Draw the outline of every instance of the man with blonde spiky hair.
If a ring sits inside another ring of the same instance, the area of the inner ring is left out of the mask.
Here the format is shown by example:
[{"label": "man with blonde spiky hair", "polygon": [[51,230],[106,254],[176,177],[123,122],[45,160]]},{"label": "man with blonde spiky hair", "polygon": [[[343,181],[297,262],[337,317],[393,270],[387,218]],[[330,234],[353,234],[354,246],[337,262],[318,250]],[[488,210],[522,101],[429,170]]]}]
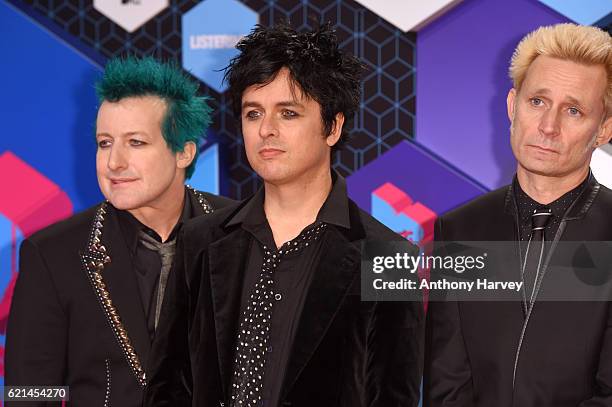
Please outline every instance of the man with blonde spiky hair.
[{"label": "man with blonde spiky hair", "polygon": [[434,233],[436,241],[508,241],[513,253],[509,268],[514,279],[523,284],[513,301],[486,302],[450,301],[431,302],[428,311],[424,392],[424,406],[568,407],[612,406],[612,303],[610,298],[596,300],[592,297],[561,301],[550,296],[558,287],[559,277],[554,266],[575,267],[575,256],[569,265],[561,261],[564,243],[580,241],[612,242],[612,191],[599,184],[589,169],[591,157],[596,148],[609,142],[612,137],[612,38],[599,28],[570,24],[561,24],[534,30],[519,43],[512,58],[510,69],[513,86],[507,97],[508,116],[511,122],[510,143],[517,162],[517,172],[512,184],[489,193],[437,220]]},{"label": "man with blonde spiky hair", "polygon": [[[97,87],[100,104],[96,124],[96,168],[99,185],[106,201],[68,219],[48,227],[25,240],[21,247],[19,272],[8,323],[5,368],[5,386],[68,386],[70,406],[140,406],[146,379],[145,373],[149,350],[157,327],[166,284],[174,257],[176,236],[182,222],[225,205],[229,200],[186,187],[183,182],[193,174],[198,151],[197,144],[209,124],[210,110],[204,98],[197,95],[198,85],[173,64],[160,63],[153,58],[130,58],[110,60]],[[27,406],[49,406],[47,401],[31,401]]]}]

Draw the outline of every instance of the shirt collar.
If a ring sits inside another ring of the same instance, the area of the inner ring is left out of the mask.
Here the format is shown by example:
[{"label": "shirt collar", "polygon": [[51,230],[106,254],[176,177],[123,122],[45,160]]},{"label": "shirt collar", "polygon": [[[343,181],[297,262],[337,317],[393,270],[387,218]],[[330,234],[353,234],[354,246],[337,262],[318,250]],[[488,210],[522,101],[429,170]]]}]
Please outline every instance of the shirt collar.
[{"label": "shirt collar", "polygon": [[[347,193],[346,180],[332,168],[331,172],[332,178],[332,188],[328,196],[319,211],[317,216],[317,220],[328,224],[332,224],[338,226],[348,229],[350,228],[349,207],[349,202]],[[263,185],[227,222],[227,226],[242,224],[248,228],[257,227],[267,223],[267,221],[263,207],[264,203],[265,193]]]},{"label": "shirt collar", "polygon": [[[133,255],[135,252],[138,245],[140,231],[143,231],[154,238],[161,243],[161,237],[152,229],[142,223],[126,210],[118,210],[116,209],[120,227],[129,250]],[[169,240],[173,238],[177,235],[180,225],[192,217],[193,217],[191,201],[186,188],[185,189],[184,201],[181,215],[177,223],[174,227],[168,239]]]},{"label": "shirt collar", "polygon": [[518,207],[518,212],[521,220],[525,222],[530,220],[533,211],[529,208],[549,208],[555,218],[562,218],[571,205],[578,197],[588,182],[589,177],[588,176],[576,187],[570,191],[569,191],[554,201],[546,205],[537,202],[525,193],[521,187],[515,174],[513,181],[513,191],[515,191],[516,200]]},{"label": "shirt collar", "polygon": [[332,224],[338,226],[348,229],[350,228],[349,203],[347,192],[346,182],[344,178],[334,170],[332,170],[332,181],[333,185],[329,195],[320,210],[317,216],[317,220],[328,224]]}]

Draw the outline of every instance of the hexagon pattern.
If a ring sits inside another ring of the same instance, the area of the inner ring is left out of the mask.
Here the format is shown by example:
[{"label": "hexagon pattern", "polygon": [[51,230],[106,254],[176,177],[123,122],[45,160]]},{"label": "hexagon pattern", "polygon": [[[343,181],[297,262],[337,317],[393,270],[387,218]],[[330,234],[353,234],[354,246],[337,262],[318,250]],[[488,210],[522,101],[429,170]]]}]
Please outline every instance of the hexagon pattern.
[{"label": "hexagon pattern", "polygon": [[132,32],[142,25],[168,6],[168,0],[94,0],[93,4],[96,9],[120,26],[128,32]]},{"label": "hexagon pattern", "polygon": [[[349,194],[359,207],[374,214],[372,195],[374,192],[392,207],[397,215],[401,216],[401,210],[418,202],[436,214],[442,214],[471,200],[487,190],[466,177],[435,155],[412,141],[404,141],[399,143],[375,161],[355,172],[347,181],[347,186]],[[428,218],[422,208],[416,212],[414,207],[409,213],[411,219],[418,223]],[[392,217],[382,216],[379,220],[391,220],[387,225],[399,233],[405,231],[397,228]],[[392,184],[394,188],[389,188],[385,191],[380,189],[386,183]],[[426,227],[423,231],[423,237],[432,231]]]},{"label": "hexagon pattern", "polygon": [[[303,30],[312,28],[322,21],[330,21],[334,24],[342,48],[358,56],[366,63],[368,70],[364,78],[361,106],[352,123],[348,123],[351,142],[333,158],[333,166],[346,177],[375,159],[401,141],[413,138],[415,122],[415,34],[402,32],[367,8],[351,0],[243,0],[243,4],[257,13],[261,24],[268,25],[285,20],[298,29]],[[129,33],[97,11],[89,0],[8,0],[26,12],[36,15],[42,23],[64,34],[86,50],[100,55],[102,59],[124,54],[151,55],[166,60],[182,61],[182,17],[196,7],[212,0],[171,0],[170,5],[133,32]],[[230,164],[228,195],[235,198],[246,198],[259,187],[259,180],[250,168],[243,150],[242,139],[227,96],[202,81],[201,92],[212,97],[211,104],[214,109],[212,130],[221,140],[219,150]],[[221,22],[229,24],[232,19],[228,16],[221,16]]]},{"label": "hexagon pattern", "polygon": [[462,0],[439,0],[417,1],[395,0],[357,0],[358,2],[367,7],[403,31],[417,31],[431,21],[461,1]]},{"label": "hexagon pattern", "polygon": [[234,47],[240,39],[251,31],[258,21],[258,15],[252,10],[236,0],[204,0],[182,16],[182,59],[184,68],[216,91],[223,92],[226,88],[223,78],[223,70],[232,58],[239,53]]}]

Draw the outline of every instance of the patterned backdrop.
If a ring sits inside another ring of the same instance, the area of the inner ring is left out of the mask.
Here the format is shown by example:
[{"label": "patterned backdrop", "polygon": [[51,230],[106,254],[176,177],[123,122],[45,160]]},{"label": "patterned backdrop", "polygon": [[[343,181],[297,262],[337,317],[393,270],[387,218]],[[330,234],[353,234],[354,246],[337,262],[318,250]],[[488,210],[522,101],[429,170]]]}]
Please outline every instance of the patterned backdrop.
[{"label": "patterned backdrop", "polygon": [[[311,29],[320,22],[330,21],[335,25],[342,48],[362,58],[369,69],[364,81],[362,104],[351,131],[353,142],[347,149],[336,156],[333,166],[346,176],[378,157],[399,142],[413,137],[415,105],[414,85],[415,33],[404,33],[368,9],[352,1],[266,1],[248,0],[243,3],[257,13],[260,24],[267,25],[286,20],[297,29]],[[102,66],[107,58],[125,54],[152,55],[165,60],[182,61],[182,17],[197,5],[198,1],[171,1],[169,5],[133,32],[128,32],[95,8],[93,2],[81,0],[68,0],[54,1],[36,0],[16,1],[9,1],[33,17],[94,59],[97,65]],[[211,97],[214,113],[212,130],[216,140],[223,140],[223,149],[229,159],[229,196],[242,199],[252,194],[259,184],[248,164],[227,96],[200,80],[202,93]],[[206,0],[219,3],[224,13],[231,13],[237,0]],[[244,31],[248,32],[252,26],[246,25]]]},{"label": "patterned backdrop", "polygon": [[[200,82],[202,93],[209,96],[215,112],[191,185],[235,198],[247,198],[260,184],[248,164],[220,71],[235,54],[234,43],[257,23],[269,25],[283,20],[304,31],[328,20],[335,26],[342,47],[362,59],[367,66],[360,109],[351,127],[351,143],[334,157],[334,167],[347,177],[349,194],[363,208],[396,231],[419,244],[431,240],[435,217],[511,180],[515,164],[509,146],[505,99],[511,85],[507,75],[508,61],[519,38],[538,26],[568,21],[601,26],[610,31],[612,18],[609,0],[515,0],[506,3],[495,0],[394,1],[388,0],[201,0],[1,0],[0,5],[0,85],[4,95],[0,100],[0,340],[2,346],[13,284],[17,274],[19,243],[26,237],[45,226],[101,201],[95,174],[93,130],[97,107],[93,85],[107,59],[121,54],[149,55],[178,62]],[[596,150],[592,167],[600,181],[612,187],[612,145]]]}]

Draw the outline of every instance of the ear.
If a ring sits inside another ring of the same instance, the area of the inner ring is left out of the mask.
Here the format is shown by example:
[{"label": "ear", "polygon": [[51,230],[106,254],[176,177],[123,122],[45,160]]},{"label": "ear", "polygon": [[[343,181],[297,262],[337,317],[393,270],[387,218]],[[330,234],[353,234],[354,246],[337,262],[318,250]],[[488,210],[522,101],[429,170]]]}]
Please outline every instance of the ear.
[{"label": "ear", "polygon": [[183,151],[176,152],[176,157],[177,167],[184,169],[188,167],[192,162],[195,156],[197,145],[193,142],[186,142],[183,148]]},{"label": "ear", "polygon": [[612,138],[612,115],[605,120],[600,129],[596,138],[594,147],[598,147],[605,144],[609,143]]},{"label": "ear", "polygon": [[507,99],[507,112],[509,120],[512,122],[514,117],[515,109],[515,101],[517,93],[515,89],[513,88],[508,92]]},{"label": "ear", "polygon": [[333,126],[329,134],[326,138],[326,142],[329,147],[333,147],[339,140],[342,133],[342,130],[345,119],[343,113],[337,113],[334,120]]}]

